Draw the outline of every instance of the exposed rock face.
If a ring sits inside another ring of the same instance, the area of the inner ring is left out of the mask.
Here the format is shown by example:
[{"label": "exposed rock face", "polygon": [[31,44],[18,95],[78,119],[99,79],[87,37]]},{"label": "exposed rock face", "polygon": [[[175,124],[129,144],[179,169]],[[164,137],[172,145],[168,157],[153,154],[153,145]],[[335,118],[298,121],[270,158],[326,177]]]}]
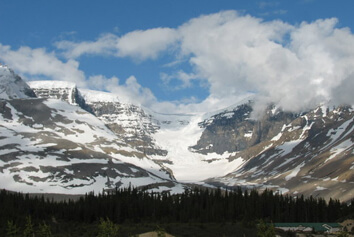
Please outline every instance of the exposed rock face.
[{"label": "exposed rock face", "polygon": [[214,116],[198,124],[205,129],[197,145],[191,147],[194,151],[199,152],[204,154],[212,152],[222,154],[226,151],[230,153],[237,152],[247,149],[263,141],[270,139],[280,132],[284,124],[287,124],[296,118],[298,115],[282,112],[284,111],[276,111],[271,105],[267,110],[262,118],[256,121],[249,118],[252,111],[252,102],[250,101],[246,104],[240,105],[230,111],[225,111],[215,115]]},{"label": "exposed rock face", "polygon": [[159,128],[152,120],[152,116],[147,114],[143,109],[135,105],[117,102],[108,102],[102,101],[100,102],[89,102],[89,105],[94,114],[108,126],[116,135],[120,137],[128,144],[134,147],[145,155],[158,155],[163,156],[167,154],[167,151],[160,148],[155,142],[152,136]]}]

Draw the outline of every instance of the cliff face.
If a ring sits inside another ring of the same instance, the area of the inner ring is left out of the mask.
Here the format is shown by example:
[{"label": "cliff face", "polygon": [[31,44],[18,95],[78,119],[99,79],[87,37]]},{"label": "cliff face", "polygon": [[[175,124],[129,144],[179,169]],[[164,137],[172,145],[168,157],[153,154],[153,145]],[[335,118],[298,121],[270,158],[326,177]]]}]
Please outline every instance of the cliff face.
[{"label": "cliff face", "polygon": [[80,92],[77,88],[75,83],[58,81],[32,81],[28,83],[32,89],[37,97],[40,98],[56,99],[61,100],[73,105],[77,105],[88,112],[92,113],[92,109],[87,105],[85,100],[82,96]]}]

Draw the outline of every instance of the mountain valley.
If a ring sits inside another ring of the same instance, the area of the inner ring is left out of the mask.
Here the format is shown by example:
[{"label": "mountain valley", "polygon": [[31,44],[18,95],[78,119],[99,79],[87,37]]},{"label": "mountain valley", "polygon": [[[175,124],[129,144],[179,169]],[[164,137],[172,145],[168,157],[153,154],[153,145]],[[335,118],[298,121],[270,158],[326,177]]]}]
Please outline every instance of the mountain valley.
[{"label": "mountain valley", "polygon": [[252,118],[253,98],[235,102],[233,106],[221,111],[190,114],[162,114],[124,100],[118,95],[78,88],[74,83],[54,81],[33,81],[26,83],[9,68],[0,64],[0,170],[1,188],[22,192],[81,194],[93,191],[98,192],[131,185],[153,191],[179,193],[193,184],[207,187],[271,189],[289,195],[310,195],[347,201],[354,197],[354,111],[351,105],[336,106],[320,105],[312,110],[294,113],[284,111],[271,104],[257,121]]}]

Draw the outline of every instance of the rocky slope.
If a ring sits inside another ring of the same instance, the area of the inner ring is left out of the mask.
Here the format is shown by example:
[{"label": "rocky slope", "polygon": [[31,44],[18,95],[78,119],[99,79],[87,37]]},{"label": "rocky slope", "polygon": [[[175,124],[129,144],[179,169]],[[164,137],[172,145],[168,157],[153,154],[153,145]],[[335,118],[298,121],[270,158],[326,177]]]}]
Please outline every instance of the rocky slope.
[{"label": "rocky slope", "polygon": [[155,140],[151,136],[159,129],[158,125],[153,123],[152,116],[148,114],[140,107],[133,104],[121,102],[118,97],[108,93],[83,90],[83,95],[89,106],[95,115],[109,127],[115,134],[123,139],[125,143],[131,145],[144,154],[144,156],[149,155],[157,155],[164,156],[168,153],[157,145]]}]

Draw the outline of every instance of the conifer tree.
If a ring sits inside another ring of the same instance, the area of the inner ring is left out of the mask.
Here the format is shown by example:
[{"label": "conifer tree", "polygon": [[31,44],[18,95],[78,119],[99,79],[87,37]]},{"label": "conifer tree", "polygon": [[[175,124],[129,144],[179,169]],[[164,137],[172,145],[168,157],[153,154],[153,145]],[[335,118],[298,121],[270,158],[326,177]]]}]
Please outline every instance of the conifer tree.
[{"label": "conifer tree", "polygon": [[114,237],[118,236],[118,233],[119,227],[107,218],[105,219],[102,218],[101,217],[99,227],[98,225],[99,232],[97,236],[98,237]]},{"label": "conifer tree", "polygon": [[9,221],[7,222],[6,235],[8,237],[14,237],[18,236],[19,232],[19,229],[13,221]]},{"label": "conifer tree", "polygon": [[32,222],[31,216],[27,216],[26,218],[26,222],[24,231],[23,233],[24,237],[33,237],[35,236],[34,229]]},{"label": "conifer tree", "polygon": [[43,223],[41,224],[39,224],[38,235],[36,236],[41,237],[51,237],[53,236],[51,232],[50,228],[43,220]]},{"label": "conifer tree", "polygon": [[268,224],[266,223],[262,220],[260,220],[259,224],[257,226],[257,237],[275,237],[275,229],[273,225],[272,224]]}]

